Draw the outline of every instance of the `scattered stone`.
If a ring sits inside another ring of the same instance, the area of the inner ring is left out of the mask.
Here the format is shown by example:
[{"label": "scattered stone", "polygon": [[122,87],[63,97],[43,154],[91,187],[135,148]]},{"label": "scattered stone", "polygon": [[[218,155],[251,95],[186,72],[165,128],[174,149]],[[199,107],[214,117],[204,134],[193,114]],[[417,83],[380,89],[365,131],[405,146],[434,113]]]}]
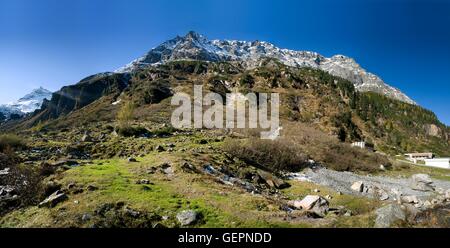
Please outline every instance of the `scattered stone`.
[{"label": "scattered stone", "polygon": [[397,221],[405,221],[406,219],[406,215],[404,211],[401,207],[400,205],[394,204],[390,204],[376,210],[375,212],[377,216],[375,222],[375,227],[380,228],[387,228],[391,227],[392,224]]},{"label": "scattered stone", "polygon": [[281,179],[271,174],[271,173],[260,170],[258,170],[257,173],[265,182],[269,187],[279,189],[283,189],[289,187],[290,185]]},{"label": "scattered stone", "polygon": [[126,160],[131,163],[136,162],[138,161],[134,158],[132,157],[130,157]]},{"label": "scattered stone", "polygon": [[6,169],[0,170],[0,176],[6,176],[10,174],[10,168],[4,168]]},{"label": "scattered stone", "polygon": [[7,185],[5,186],[0,186],[0,196],[8,196],[12,195],[15,191],[15,188],[11,186]]},{"label": "scattered stone", "polygon": [[445,194],[445,198],[448,200],[450,200],[450,189],[446,191]]},{"label": "scattered stone", "polygon": [[376,193],[377,193],[378,197],[379,200],[384,201],[388,200],[389,199],[389,195],[386,191],[382,189],[378,189]]},{"label": "scattered stone", "polygon": [[321,191],[318,189],[314,189],[313,192],[318,193]]},{"label": "scattered stone", "polygon": [[182,164],[181,169],[186,172],[194,172],[196,171],[195,167],[191,164],[187,162],[186,162]]},{"label": "scattered stone", "polygon": [[167,146],[167,147],[172,148],[176,147],[175,146],[175,144],[171,143],[170,142]]},{"label": "scattered stone", "polygon": [[147,179],[142,179],[140,180],[139,180],[135,183],[138,184],[142,184],[146,185],[150,184],[150,181]]},{"label": "scattered stone", "polygon": [[412,176],[412,179],[417,182],[422,182],[428,184],[429,184],[433,183],[429,175],[425,174],[416,174]]},{"label": "scattered stone", "polygon": [[168,228],[166,226],[159,222],[158,222],[154,224],[153,224],[152,228]]},{"label": "scattered stone", "polygon": [[160,145],[158,145],[155,147],[155,151],[160,152],[161,152],[165,151],[164,147]]},{"label": "scattered stone", "polygon": [[66,194],[63,192],[59,190],[55,192],[39,204],[38,207],[47,207],[51,208],[56,206],[59,203],[66,200],[68,198]]},{"label": "scattered stone", "polygon": [[380,165],[379,169],[383,171],[387,170],[385,169],[387,168],[383,165]]},{"label": "scattered stone", "polygon": [[77,166],[79,165],[78,161],[69,159],[63,159],[65,160],[60,160],[56,162],[53,164],[52,165],[56,167],[67,166],[72,167]]},{"label": "scattered stone", "polygon": [[426,192],[427,191],[434,191],[434,187],[432,185],[418,182],[417,182],[413,184],[412,187],[413,190],[422,191]]},{"label": "scattered stone", "polygon": [[190,210],[186,210],[177,214],[176,218],[181,225],[182,226],[188,226],[193,224],[197,221],[198,215],[196,211]]},{"label": "scattered stone", "polygon": [[83,142],[90,142],[92,141],[92,137],[91,137],[89,132],[87,130],[82,137],[81,140]]},{"label": "scattered stone", "polygon": [[75,199],[74,204],[79,204],[79,202],[80,201],[76,200]]},{"label": "scattered stone", "polygon": [[402,196],[401,199],[402,202],[407,203],[419,203],[419,198],[418,200],[417,196]]},{"label": "scattered stone", "polygon": [[436,188],[432,185],[433,183],[429,175],[425,174],[416,174],[412,176],[412,178],[413,182],[411,186],[414,190],[422,191],[426,192],[427,191],[434,191],[435,189]]},{"label": "scattered stone", "polygon": [[132,209],[128,207],[127,206],[124,210],[124,211],[127,215],[132,217],[135,218],[139,217],[141,214],[140,212]]},{"label": "scattered stone", "polygon": [[83,222],[87,222],[87,221],[91,220],[92,216],[90,214],[86,213],[82,215],[81,219]]},{"label": "scattered stone", "polygon": [[88,185],[87,188],[88,191],[94,191],[98,190],[98,187],[94,185]]},{"label": "scattered stone", "polygon": [[323,216],[327,214],[329,209],[329,205],[328,201],[320,196],[314,195],[307,195],[303,200],[294,202],[294,207],[305,210],[311,211],[319,215],[319,216]]},{"label": "scattered stone", "polygon": [[352,190],[359,192],[363,192],[364,188],[364,183],[361,181],[357,181],[359,182],[354,182],[351,187]]}]

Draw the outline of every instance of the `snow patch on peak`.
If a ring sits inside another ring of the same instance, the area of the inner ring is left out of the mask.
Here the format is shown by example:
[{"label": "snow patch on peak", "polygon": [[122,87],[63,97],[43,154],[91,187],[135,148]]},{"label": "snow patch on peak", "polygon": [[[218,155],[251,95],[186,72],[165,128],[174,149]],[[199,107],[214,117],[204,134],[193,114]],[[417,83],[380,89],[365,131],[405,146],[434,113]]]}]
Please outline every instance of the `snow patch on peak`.
[{"label": "snow patch on peak", "polygon": [[324,70],[332,75],[341,77],[350,81],[354,84],[356,89],[360,91],[372,91],[412,104],[417,104],[399,90],[387,84],[379,77],[365,70],[352,58],[342,55],[335,55],[329,58],[323,56],[318,53],[310,51],[297,51],[279,48],[269,42],[259,41],[219,40],[209,40],[204,36],[190,30],[184,37],[177,36],[176,38],[169,40],[154,48],[142,57],[138,58],[127,65],[114,72],[121,73],[130,72],[140,68],[162,64],[170,61],[181,60],[199,60],[215,62],[224,61],[239,61],[249,68],[257,67],[263,58],[272,58],[277,59],[284,64],[295,67],[306,67]]},{"label": "snow patch on peak", "polygon": [[43,88],[44,87],[39,87],[16,101],[9,103],[0,105],[0,111],[6,118],[10,118],[11,115],[15,114],[21,116],[35,111],[35,110],[40,108],[45,98],[46,99],[51,99],[52,92]]}]

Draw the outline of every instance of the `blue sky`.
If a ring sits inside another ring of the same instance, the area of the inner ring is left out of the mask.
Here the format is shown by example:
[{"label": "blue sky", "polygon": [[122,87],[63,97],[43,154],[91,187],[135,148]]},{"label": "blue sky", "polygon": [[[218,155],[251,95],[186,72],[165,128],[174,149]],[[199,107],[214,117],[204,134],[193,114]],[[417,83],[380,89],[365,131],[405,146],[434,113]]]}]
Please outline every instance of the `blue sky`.
[{"label": "blue sky", "polygon": [[386,82],[400,89],[423,106],[434,111],[444,123],[450,125],[450,1],[442,0],[421,1],[393,0],[338,1],[334,0],[288,1],[203,0],[187,1],[94,0],[27,0],[0,0],[0,103],[9,102],[40,86],[54,91],[65,85],[78,82],[81,78],[98,72],[111,71],[129,62],[165,40],[194,30],[205,35],[209,38],[269,41],[280,47],[298,50],[312,50],[327,56],[342,54],[355,58],[360,65],[383,78]]}]

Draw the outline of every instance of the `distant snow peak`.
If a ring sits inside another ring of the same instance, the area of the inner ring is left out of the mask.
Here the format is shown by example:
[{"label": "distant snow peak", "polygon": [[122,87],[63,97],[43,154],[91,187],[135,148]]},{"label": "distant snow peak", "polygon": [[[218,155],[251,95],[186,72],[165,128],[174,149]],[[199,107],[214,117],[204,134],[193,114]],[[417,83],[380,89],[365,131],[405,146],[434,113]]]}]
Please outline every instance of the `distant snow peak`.
[{"label": "distant snow peak", "polygon": [[19,115],[21,116],[35,111],[35,110],[40,108],[45,98],[46,99],[51,99],[52,93],[48,90],[44,89],[43,87],[39,87],[16,101],[6,104],[0,105],[0,112],[8,118],[13,114]]},{"label": "distant snow peak", "polygon": [[357,90],[376,92],[398,100],[412,104],[416,104],[415,102],[399,90],[387,84],[379,77],[365,70],[352,58],[342,55],[335,55],[329,58],[323,56],[315,52],[307,51],[297,51],[286,49],[281,49],[270,43],[262,41],[214,40],[209,40],[204,36],[190,30],[184,37],[177,36],[176,38],[169,40],[154,48],[142,57],[138,58],[127,65],[114,72],[121,73],[130,72],[140,68],[157,65],[171,61],[180,60],[199,60],[215,62],[226,61],[239,61],[250,68],[258,66],[262,58],[272,58],[277,59],[284,64],[295,67],[306,67],[320,69],[329,73],[335,76],[341,77],[352,82]]}]

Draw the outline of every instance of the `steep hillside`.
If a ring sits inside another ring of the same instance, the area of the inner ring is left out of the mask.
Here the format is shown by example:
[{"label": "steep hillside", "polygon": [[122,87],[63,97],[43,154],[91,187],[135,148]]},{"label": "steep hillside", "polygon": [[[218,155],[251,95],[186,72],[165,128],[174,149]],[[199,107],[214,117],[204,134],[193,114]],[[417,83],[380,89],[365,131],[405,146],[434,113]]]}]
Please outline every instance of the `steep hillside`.
[{"label": "steep hillside", "polygon": [[137,108],[135,117],[137,121],[155,120],[161,123],[169,123],[172,106],[161,107],[169,101],[160,102],[168,98],[176,91],[191,92],[194,84],[203,84],[205,89],[223,94],[236,90],[243,92],[281,92],[281,120],[305,123],[345,142],[351,142],[364,140],[375,145],[377,149],[393,154],[414,151],[433,151],[440,155],[449,155],[449,129],[439,121],[433,113],[418,106],[396,100],[374,93],[359,93],[350,81],[331,75],[318,69],[289,67],[274,59],[266,59],[257,68],[247,69],[239,63],[228,62],[177,61],[154,67],[137,70],[130,74],[101,75],[86,79],[75,85],[65,87],[55,94],[50,101],[45,103],[43,110],[14,127],[30,127],[38,123],[46,122],[49,127],[81,125],[98,120],[114,121],[114,114],[121,105],[121,101],[132,101]]}]

